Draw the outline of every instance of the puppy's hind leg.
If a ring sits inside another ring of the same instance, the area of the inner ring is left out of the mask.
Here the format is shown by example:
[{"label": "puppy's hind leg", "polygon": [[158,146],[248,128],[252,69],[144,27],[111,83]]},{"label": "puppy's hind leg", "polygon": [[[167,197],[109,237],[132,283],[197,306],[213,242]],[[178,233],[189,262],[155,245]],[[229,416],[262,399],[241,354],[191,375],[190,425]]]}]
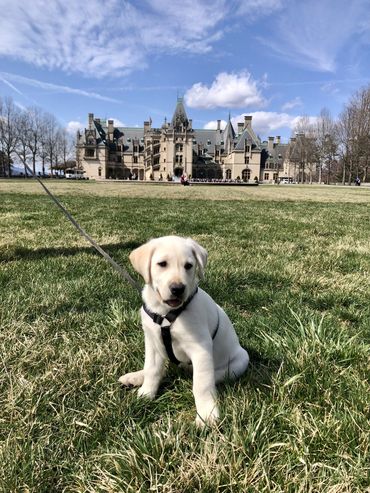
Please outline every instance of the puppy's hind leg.
[{"label": "puppy's hind leg", "polygon": [[249,362],[249,356],[246,350],[245,350],[240,346],[237,352],[228,364],[227,367],[221,368],[217,368],[215,371],[215,378],[216,384],[228,379],[230,380],[234,380],[241,376],[246,370],[248,366]]},{"label": "puppy's hind leg", "polygon": [[124,386],[127,387],[137,387],[142,385],[144,381],[144,370],[139,370],[139,371],[128,373],[120,377],[118,381]]}]

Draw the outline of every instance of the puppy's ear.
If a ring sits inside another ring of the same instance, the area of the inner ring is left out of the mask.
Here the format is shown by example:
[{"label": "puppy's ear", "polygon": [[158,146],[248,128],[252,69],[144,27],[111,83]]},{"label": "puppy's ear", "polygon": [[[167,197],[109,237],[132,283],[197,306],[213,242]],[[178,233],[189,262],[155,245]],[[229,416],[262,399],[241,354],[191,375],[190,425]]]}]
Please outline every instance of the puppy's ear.
[{"label": "puppy's ear", "polygon": [[204,248],[195,241],[194,240],[189,238],[188,241],[191,243],[191,247],[197,261],[200,280],[204,278],[204,272],[207,262],[208,254],[205,248]]},{"label": "puppy's ear", "polygon": [[151,284],[151,262],[152,258],[155,248],[155,240],[150,240],[150,241],[132,251],[129,257],[131,263],[135,270],[143,277],[146,284]]}]

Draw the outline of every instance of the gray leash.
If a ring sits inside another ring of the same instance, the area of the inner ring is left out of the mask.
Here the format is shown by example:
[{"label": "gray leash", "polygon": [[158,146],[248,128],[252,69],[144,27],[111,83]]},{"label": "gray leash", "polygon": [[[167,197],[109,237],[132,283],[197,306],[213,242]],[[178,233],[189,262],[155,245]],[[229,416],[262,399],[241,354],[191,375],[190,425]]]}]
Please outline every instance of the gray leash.
[{"label": "gray leash", "polygon": [[135,289],[141,294],[141,288],[138,282],[132,278],[128,272],[122,267],[107,253],[95,242],[77,222],[64,206],[61,203],[49,190],[39,177],[36,176],[26,163],[25,166],[26,168],[32,176],[36,179],[56,205],[57,205],[67,218],[87,241],[102,255],[123,278]]}]

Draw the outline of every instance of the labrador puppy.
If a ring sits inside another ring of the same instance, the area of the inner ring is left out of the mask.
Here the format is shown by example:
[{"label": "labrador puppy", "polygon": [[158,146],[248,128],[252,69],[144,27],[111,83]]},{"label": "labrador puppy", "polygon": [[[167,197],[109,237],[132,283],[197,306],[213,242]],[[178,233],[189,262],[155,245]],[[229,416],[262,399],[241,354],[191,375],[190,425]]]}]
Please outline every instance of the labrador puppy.
[{"label": "labrador puppy", "polygon": [[[202,279],[207,260],[207,251],[193,239],[174,236],[168,236],[151,240],[130,253],[130,260],[135,270],[144,278],[145,284],[142,294],[144,304],[141,310],[142,324],[145,336],[145,358],[144,369],[123,375],[119,380],[123,386],[139,386],[138,395],[151,399],[155,397],[166,368],[166,363],[172,350],[176,360],[183,365],[191,365],[193,373],[193,391],[197,414],[196,421],[198,425],[213,424],[219,419],[219,411],[216,398],[216,384],[226,379],[236,378],[243,374],[247,368],[249,361],[248,352],[241,347],[232,324],[226,314],[207,293],[198,287],[198,280]],[[161,327],[170,325],[170,348],[166,350]]]}]

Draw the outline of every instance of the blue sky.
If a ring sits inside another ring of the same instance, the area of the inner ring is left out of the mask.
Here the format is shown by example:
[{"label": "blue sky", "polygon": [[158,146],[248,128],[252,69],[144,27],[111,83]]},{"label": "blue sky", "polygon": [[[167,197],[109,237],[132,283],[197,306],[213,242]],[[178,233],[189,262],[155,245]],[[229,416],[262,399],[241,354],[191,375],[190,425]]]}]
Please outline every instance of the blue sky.
[{"label": "blue sky", "polygon": [[298,118],[303,115],[315,118],[324,106],[336,117],[354,92],[370,82],[370,0],[240,0],[139,0],[135,1],[115,0],[76,2],[45,0],[0,0],[0,96],[11,96],[20,107],[36,105],[54,114],[71,132],[85,125],[89,111],[102,118],[114,118],[117,124],[140,126],[151,116],[154,126],[161,126],[165,117],[171,118],[179,95],[184,97],[188,114],[195,128],[213,127],[218,119],[226,121],[230,113],[233,122],[242,121],[244,113],[253,115],[253,126],[262,139],[270,135],[280,135],[287,141]]}]

